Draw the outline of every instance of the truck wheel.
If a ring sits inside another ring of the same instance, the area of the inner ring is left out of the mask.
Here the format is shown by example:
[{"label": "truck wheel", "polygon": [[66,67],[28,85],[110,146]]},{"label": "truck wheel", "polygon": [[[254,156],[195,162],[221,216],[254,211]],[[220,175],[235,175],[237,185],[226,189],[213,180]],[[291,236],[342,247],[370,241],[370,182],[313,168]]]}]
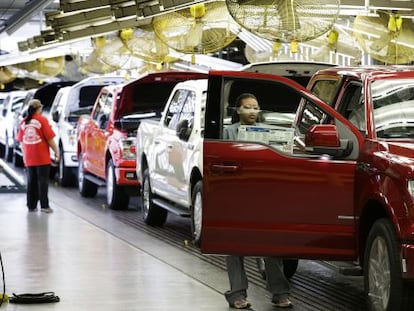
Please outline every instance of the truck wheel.
[{"label": "truck wheel", "polygon": [[83,161],[81,157],[79,161],[78,172],[78,186],[81,196],[86,197],[92,197],[96,196],[98,190],[98,186],[95,184],[86,179],[84,175],[84,170]]},{"label": "truck wheel", "polygon": [[200,179],[195,185],[192,194],[191,227],[192,232],[193,244],[199,246],[200,244],[201,239],[202,219],[202,182]]},{"label": "truck wheel", "polygon": [[152,226],[162,226],[165,222],[167,218],[168,212],[164,209],[154,204],[152,200],[153,196],[150,184],[149,174],[149,170],[147,169],[143,173],[142,192],[141,196],[142,200],[142,216],[145,223]]},{"label": "truck wheel", "polygon": [[374,223],[369,233],[366,246],[364,260],[364,285],[368,309],[372,311],[410,310],[414,310],[414,292],[413,287],[403,281],[402,276],[401,258],[399,248],[399,244],[391,222],[387,219],[380,219]]},{"label": "truck wheel", "polygon": [[123,187],[116,184],[115,172],[115,168],[112,160],[109,160],[107,167],[107,175],[106,179],[107,193],[107,204],[110,209],[119,210],[128,208],[129,200],[130,198],[128,194],[124,191]]},{"label": "truck wheel", "polygon": [[[288,280],[292,278],[295,273],[296,273],[298,265],[298,259],[283,259],[283,271],[285,276]],[[259,258],[256,258],[258,270],[264,281],[265,279],[266,281],[266,273],[264,259],[261,257],[257,257]]]},{"label": "truck wheel", "polygon": [[60,151],[60,158],[58,166],[58,180],[59,184],[63,187],[67,187],[74,186],[76,183],[76,177],[73,172],[72,168],[68,167],[65,166],[64,155],[63,151],[60,147],[59,153]]}]

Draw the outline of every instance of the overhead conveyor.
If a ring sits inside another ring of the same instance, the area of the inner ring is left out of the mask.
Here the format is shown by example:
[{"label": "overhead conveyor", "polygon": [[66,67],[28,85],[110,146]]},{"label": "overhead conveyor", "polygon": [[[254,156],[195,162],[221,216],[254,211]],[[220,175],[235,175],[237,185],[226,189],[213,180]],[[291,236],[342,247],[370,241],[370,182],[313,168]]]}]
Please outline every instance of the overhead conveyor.
[{"label": "overhead conveyor", "polygon": [[24,179],[13,170],[7,163],[0,159],[0,193],[22,193],[26,192],[26,185]]}]

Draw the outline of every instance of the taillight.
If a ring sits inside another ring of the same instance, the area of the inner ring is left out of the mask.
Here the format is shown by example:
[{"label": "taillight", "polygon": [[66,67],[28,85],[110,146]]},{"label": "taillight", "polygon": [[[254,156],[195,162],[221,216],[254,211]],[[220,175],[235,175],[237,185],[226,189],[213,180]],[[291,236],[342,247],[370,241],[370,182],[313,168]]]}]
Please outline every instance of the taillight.
[{"label": "taillight", "polygon": [[130,160],[135,160],[136,158],[136,148],[135,143],[136,139],[134,138],[126,138],[128,139],[123,139],[120,141],[121,145],[122,155],[121,155],[123,159]]}]

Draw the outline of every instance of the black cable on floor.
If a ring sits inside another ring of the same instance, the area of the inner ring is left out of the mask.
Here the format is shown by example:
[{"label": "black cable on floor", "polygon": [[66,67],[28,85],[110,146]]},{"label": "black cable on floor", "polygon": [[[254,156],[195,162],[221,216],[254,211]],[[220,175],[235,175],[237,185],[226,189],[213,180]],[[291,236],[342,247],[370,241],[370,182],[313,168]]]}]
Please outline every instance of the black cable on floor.
[{"label": "black cable on floor", "polygon": [[[8,299],[10,303],[25,304],[44,303],[59,302],[60,300],[59,296],[56,296],[54,292],[45,292],[41,293],[31,293],[17,294],[13,293],[13,296]],[[0,262],[2,274],[3,288],[2,297],[0,301],[0,307],[2,306],[3,302],[7,301],[5,281],[5,276],[3,263],[1,253],[0,251]]]},{"label": "black cable on floor", "polygon": [[10,297],[9,300],[10,303],[23,304],[29,304],[46,303],[59,302],[60,300],[59,296],[56,296],[54,292],[45,292],[41,293],[31,293],[17,294],[13,293],[13,296]]},{"label": "black cable on floor", "polygon": [[5,290],[6,290],[5,283],[5,276],[3,264],[1,253],[0,251],[0,262],[2,274],[3,287],[3,291],[2,296],[0,303],[0,308],[5,300],[5,295],[6,297]]}]

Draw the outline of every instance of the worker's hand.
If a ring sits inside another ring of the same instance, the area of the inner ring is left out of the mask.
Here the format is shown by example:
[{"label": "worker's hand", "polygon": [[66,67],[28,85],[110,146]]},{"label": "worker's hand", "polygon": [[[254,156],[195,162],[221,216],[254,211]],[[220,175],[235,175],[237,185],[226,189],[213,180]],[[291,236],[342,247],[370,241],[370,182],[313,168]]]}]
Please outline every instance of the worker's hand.
[{"label": "worker's hand", "polygon": [[59,153],[55,153],[55,157],[54,161],[55,163],[59,163],[60,159],[60,155],[61,156]]}]

